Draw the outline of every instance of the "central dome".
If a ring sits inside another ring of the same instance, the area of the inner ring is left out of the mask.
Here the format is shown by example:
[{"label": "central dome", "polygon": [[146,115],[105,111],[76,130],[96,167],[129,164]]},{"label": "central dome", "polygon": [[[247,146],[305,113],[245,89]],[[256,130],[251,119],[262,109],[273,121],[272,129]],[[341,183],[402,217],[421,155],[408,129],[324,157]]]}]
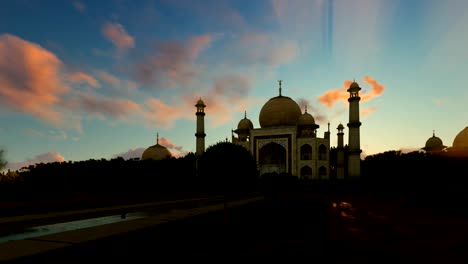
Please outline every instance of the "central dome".
[{"label": "central dome", "polygon": [[453,142],[453,147],[456,148],[468,148],[468,126],[458,133]]},{"label": "central dome", "polygon": [[144,151],[142,155],[141,160],[146,160],[150,159],[155,160],[159,160],[166,159],[172,157],[172,156],[169,150],[163,146],[157,144],[148,148]]},{"label": "central dome", "polygon": [[260,112],[259,119],[260,126],[263,128],[265,127],[280,126],[295,126],[299,118],[302,114],[300,108],[296,102],[289,97],[279,95],[279,96],[271,98],[262,108]]}]

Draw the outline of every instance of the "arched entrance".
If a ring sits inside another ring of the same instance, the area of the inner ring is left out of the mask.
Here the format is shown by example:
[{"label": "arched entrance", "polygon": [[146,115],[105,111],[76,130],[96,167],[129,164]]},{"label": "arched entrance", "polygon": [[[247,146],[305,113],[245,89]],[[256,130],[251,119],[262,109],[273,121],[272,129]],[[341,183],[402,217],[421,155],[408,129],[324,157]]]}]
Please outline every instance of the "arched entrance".
[{"label": "arched entrance", "polygon": [[301,146],[300,150],[300,154],[301,160],[311,160],[312,158],[312,147],[308,144],[304,144],[306,145]]},{"label": "arched entrance", "polygon": [[308,179],[312,178],[312,168],[308,166],[305,166],[301,168],[300,173],[302,179]]},{"label": "arched entrance", "polygon": [[322,178],[326,178],[327,176],[327,169],[323,166],[322,165],[319,169],[319,177]]},{"label": "arched entrance", "polygon": [[263,146],[259,151],[259,163],[260,175],[267,173],[274,173],[272,172],[279,173],[287,172],[286,164],[286,160],[287,154],[285,148],[277,143],[272,142]]},{"label": "arched entrance", "polygon": [[325,145],[321,144],[319,147],[319,151],[318,149],[319,155],[319,160],[327,160],[327,149]]}]

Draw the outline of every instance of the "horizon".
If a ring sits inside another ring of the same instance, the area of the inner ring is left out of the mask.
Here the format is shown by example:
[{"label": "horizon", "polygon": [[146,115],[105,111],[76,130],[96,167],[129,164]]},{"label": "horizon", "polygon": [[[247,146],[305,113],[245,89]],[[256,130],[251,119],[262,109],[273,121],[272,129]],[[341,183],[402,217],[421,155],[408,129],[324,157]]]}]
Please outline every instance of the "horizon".
[{"label": "horizon", "polygon": [[464,29],[468,22],[468,2],[426,0],[408,1],[362,0],[356,1],[332,0],[296,1],[266,0],[249,2],[229,1],[125,1],[109,0],[96,2],[80,0],[35,2],[26,1],[5,1],[0,26],[0,106],[1,110],[0,148],[6,151],[7,169],[15,170],[36,162],[75,161],[137,155],[156,142],[156,133],[160,133],[158,141],[177,157],[195,151],[195,103],[201,97],[206,105],[206,147],[229,138],[246,111],[255,128],[260,128],[258,118],[261,108],[269,99],[278,95],[278,80],[282,80],[282,95],[294,99],[304,112],[305,105],[319,126],[317,136],[322,137],[330,121],[330,145],[335,148],[338,123],[345,125],[345,145],[348,141],[347,85],[354,80],[360,85],[361,141],[362,157],[393,150],[405,152],[420,150],[433,134],[442,139],[444,145],[451,146],[455,136],[468,125],[465,110],[468,94],[464,77],[468,69],[468,37]]}]

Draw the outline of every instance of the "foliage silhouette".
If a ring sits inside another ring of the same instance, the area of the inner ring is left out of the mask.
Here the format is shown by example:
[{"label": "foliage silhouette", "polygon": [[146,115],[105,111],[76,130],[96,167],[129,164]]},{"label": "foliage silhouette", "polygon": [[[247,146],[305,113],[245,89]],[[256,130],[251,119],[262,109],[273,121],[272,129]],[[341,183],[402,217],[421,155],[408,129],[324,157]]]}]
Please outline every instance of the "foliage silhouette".
[{"label": "foliage silhouette", "polygon": [[207,186],[209,188],[213,189],[220,188],[225,191],[240,191],[247,190],[253,187],[256,183],[258,173],[256,163],[253,157],[248,150],[241,146],[230,142],[220,142],[208,147],[202,156],[199,161],[199,174],[200,180],[204,182]]},{"label": "foliage silhouette", "polygon": [[7,163],[4,157],[4,150],[0,150],[0,171],[4,169],[7,164]]}]

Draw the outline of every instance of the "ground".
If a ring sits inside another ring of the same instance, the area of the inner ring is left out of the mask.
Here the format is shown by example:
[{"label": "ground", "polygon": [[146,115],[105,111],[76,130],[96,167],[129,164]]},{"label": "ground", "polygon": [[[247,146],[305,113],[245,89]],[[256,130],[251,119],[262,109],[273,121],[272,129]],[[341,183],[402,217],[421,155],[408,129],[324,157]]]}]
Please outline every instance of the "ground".
[{"label": "ground", "polygon": [[242,260],[286,260],[291,263],[300,262],[335,263],[421,263],[425,262],[452,263],[466,263],[468,256],[466,249],[468,244],[468,227],[465,227],[466,217],[438,214],[428,209],[418,209],[414,207],[404,207],[398,202],[385,200],[369,195],[313,195],[293,193],[282,193],[271,196],[264,202],[238,208],[223,212],[212,213],[187,220],[165,224],[143,232],[122,235],[108,240],[90,243],[85,245],[17,261],[14,263],[41,262],[47,263],[126,262],[155,262],[168,259],[175,261],[184,259],[233,263]]}]

